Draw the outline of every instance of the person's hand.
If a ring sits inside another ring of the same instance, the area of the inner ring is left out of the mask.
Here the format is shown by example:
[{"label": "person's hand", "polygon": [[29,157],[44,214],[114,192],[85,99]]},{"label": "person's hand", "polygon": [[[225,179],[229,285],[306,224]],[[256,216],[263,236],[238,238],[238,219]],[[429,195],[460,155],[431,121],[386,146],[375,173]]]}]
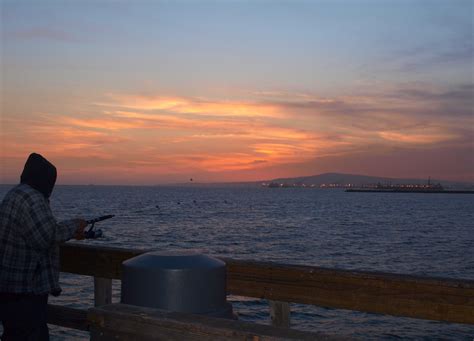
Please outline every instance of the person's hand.
[{"label": "person's hand", "polygon": [[87,222],[83,219],[77,219],[79,224],[79,226],[75,232],[74,236],[73,237],[77,240],[81,240],[85,238],[84,233],[84,231],[87,225]]}]

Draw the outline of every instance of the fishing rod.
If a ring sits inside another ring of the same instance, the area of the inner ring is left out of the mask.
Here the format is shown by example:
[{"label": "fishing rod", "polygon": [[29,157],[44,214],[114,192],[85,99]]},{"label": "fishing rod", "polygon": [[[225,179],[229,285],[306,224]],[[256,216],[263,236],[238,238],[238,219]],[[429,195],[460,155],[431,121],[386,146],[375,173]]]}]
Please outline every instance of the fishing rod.
[{"label": "fishing rod", "polygon": [[100,237],[103,235],[102,230],[98,229],[94,231],[93,228],[94,230],[95,223],[114,217],[116,215],[105,215],[103,216],[88,220],[86,220],[87,225],[91,225],[91,227],[86,231],[84,231],[84,237],[87,239],[95,239]]}]

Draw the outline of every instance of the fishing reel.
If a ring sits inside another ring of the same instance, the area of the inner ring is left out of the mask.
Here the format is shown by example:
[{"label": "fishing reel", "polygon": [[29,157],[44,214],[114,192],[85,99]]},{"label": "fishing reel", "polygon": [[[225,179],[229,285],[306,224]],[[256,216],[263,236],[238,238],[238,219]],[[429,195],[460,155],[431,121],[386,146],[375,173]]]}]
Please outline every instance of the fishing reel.
[{"label": "fishing reel", "polygon": [[99,238],[103,236],[102,230],[98,229],[94,230],[95,224],[97,222],[99,222],[114,217],[114,215],[105,215],[107,216],[103,216],[89,220],[86,221],[87,225],[91,224],[91,227],[86,231],[84,231],[84,235],[85,239],[95,239]]}]

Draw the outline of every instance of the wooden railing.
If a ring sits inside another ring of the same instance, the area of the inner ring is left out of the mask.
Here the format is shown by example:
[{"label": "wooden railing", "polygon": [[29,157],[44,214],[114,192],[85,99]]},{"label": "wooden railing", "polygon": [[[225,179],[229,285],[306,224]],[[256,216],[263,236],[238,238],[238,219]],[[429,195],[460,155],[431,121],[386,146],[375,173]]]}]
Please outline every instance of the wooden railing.
[{"label": "wooden railing", "polygon": [[322,340],[326,341],[347,340],[337,336],[330,336],[324,333],[308,332],[285,328],[280,328],[264,325],[240,321],[174,312],[123,304],[113,304],[89,309],[88,320],[90,324],[90,337],[92,341],[101,340],[132,340],[149,341],[163,340],[170,341],[174,340],[217,341],[241,340],[264,341],[275,341],[304,340],[313,341]]},{"label": "wooden railing", "polygon": [[[271,314],[274,325],[288,327],[290,323],[290,311],[288,302],[308,304],[326,307],[339,308],[368,312],[458,323],[474,324],[474,281],[470,280],[424,277],[374,272],[339,270],[308,266],[280,264],[269,262],[247,261],[223,258],[227,266],[227,289],[229,294],[266,299],[270,301]],[[121,279],[121,264],[125,260],[145,252],[140,250],[70,244],[64,244],[61,248],[61,271],[84,275],[94,276],[95,292],[95,306],[111,303],[111,279]],[[87,330],[86,311],[55,306],[50,306],[51,323]]]}]

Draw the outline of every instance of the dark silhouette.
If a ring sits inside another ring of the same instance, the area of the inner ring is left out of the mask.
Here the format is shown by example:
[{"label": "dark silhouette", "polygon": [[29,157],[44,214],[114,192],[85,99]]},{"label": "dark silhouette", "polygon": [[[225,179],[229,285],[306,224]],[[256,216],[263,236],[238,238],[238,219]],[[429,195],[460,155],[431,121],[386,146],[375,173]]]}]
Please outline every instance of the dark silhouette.
[{"label": "dark silhouette", "polygon": [[59,244],[72,238],[84,239],[84,228],[88,225],[84,219],[76,219],[59,222],[53,217],[49,204],[49,200],[55,184],[57,176],[56,168],[50,162],[40,155],[33,153],[28,158],[21,176],[21,183],[8,192],[0,205],[0,257],[2,265],[0,273],[0,317],[4,331],[1,340],[49,340],[49,333],[46,321],[48,294],[59,295],[61,291],[59,284]]},{"label": "dark silhouette", "polygon": [[57,171],[54,165],[40,155],[35,153],[32,153],[27,160],[23,171],[21,175],[21,184],[26,184],[42,193],[46,198],[49,198],[51,194],[55,184],[57,177]]}]

